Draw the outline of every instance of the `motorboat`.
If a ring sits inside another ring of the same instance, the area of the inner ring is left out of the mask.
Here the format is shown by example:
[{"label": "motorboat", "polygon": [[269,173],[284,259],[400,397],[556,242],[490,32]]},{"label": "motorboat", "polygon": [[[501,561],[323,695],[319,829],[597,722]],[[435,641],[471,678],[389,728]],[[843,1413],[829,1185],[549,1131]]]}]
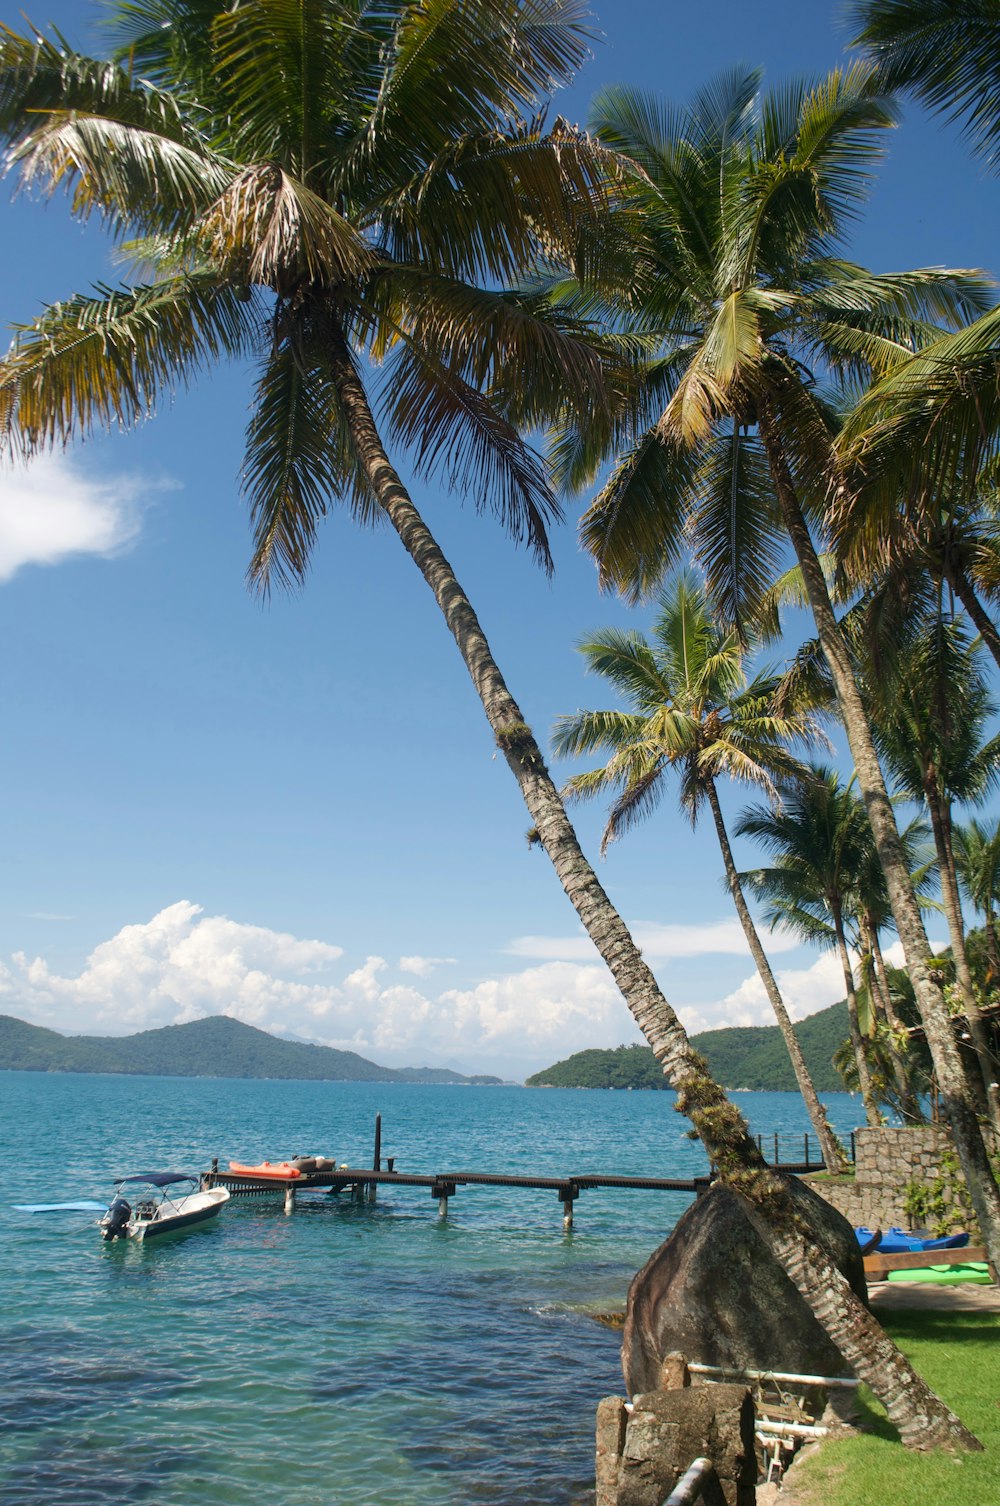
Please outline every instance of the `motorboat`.
[{"label": "motorboat", "polygon": [[[100,1222],[103,1239],[132,1238],[142,1241],[195,1226],[216,1217],[231,1195],[226,1188],[216,1186],[202,1191],[198,1175],[172,1172],[147,1172],[117,1179],[114,1184],[116,1191],[114,1198]],[[129,1189],[134,1201],[128,1202],[125,1190]]]}]

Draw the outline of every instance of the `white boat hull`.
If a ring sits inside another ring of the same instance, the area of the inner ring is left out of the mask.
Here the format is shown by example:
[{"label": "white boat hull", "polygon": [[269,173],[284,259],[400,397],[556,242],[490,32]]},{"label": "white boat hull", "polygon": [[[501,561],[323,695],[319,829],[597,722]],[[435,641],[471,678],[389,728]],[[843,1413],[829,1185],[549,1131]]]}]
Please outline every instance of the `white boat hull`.
[{"label": "white boat hull", "polygon": [[226,1188],[217,1187],[179,1197],[175,1200],[167,1199],[156,1206],[151,1217],[144,1217],[140,1210],[136,1210],[126,1227],[127,1236],[143,1242],[171,1233],[194,1227],[216,1217],[230,1196]]},{"label": "white boat hull", "polygon": [[127,1222],[107,1230],[107,1220],[102,1220],[106,1238],[137,1239],[141,1242],[195,1227],[215,1217],[229,1200],[229,1191],[223,1187],[209,1187],[208,1190],[177,1197],[164,1196],[160,1203],[150,1199],[135,1205]]}]

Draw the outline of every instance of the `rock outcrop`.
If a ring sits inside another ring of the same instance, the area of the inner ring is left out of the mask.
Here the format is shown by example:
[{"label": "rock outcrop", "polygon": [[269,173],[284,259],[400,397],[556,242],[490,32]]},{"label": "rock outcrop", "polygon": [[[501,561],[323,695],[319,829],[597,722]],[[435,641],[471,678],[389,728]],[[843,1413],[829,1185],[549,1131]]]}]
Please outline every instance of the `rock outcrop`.
[{"label": "rock outcrop", "polygon": [[[623,1373],[631,1397],[657,1389],[663,1357],[675,1350],[700,1363],[741,1369],[772,1370],[829,1376],[848,1374],[848,1367],[792,1283],[772,1257],[746,1215],[740,1197],[718,1185],[697,1200],[680,1219],[672,1233],[633,1280],[629,1293],[622,1349]],[[863,1301],[867,1296],[860,1250],[851,1225],[812,1190],[790,1177],[789,1190],[799,1213],[807,1219],[817,1241]]]}]

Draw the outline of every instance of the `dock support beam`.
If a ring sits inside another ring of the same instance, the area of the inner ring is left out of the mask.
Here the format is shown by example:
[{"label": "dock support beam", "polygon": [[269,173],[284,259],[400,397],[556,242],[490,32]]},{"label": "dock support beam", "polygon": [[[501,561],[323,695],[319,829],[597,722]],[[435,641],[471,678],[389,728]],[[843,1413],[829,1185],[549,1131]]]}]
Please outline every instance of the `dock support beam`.
[{"label": "dock support beam", "polygon": [[573,1205],[579,1195],[580,1188],[574,1183],[569,1183],[560,1188],[558,1194],[563,1210],[563,1227],[565,1232],[572,1231],[574,1222]]},{"label": "dock support beam", "polygon": [[295,1188],[291,1185],[287,1185],[285,1189],[284,1198],[284,1214],[289,1215],[294,1211],[295,1203]]},{"label": "dock support beam", "polygon": [[436,1182],[432,1189],[432,1196],[438,1197],[438,1213],[439,1219],[445,1219],[447,1215],[449,1198],[454,1195],[456,1189],[454,1183],[442,1182]]}]

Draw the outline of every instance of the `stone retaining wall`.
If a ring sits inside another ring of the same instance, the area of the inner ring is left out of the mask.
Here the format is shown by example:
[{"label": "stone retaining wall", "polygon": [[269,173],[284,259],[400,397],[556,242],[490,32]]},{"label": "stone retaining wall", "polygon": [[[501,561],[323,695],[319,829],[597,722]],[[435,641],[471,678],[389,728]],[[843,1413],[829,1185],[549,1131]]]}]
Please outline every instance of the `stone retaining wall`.
[{"label": "stone retaining wall", "polygon": [[[909,1219],[904,1207],[907,1185],[914,1180],[931,1186],[940,1175],[943,1157],[954,1155],[953,1141],[945,1129],[935,1124],[902,1128],[862,1128],[856,1131],[856,1173],[853,1182],[811,1181],[814,1189],[845,1216],[852,1225],[886,1229],[892,1226],[908,1227]],[[967,1216],[958,1209],[955,1228],[967,1227]]]}]

